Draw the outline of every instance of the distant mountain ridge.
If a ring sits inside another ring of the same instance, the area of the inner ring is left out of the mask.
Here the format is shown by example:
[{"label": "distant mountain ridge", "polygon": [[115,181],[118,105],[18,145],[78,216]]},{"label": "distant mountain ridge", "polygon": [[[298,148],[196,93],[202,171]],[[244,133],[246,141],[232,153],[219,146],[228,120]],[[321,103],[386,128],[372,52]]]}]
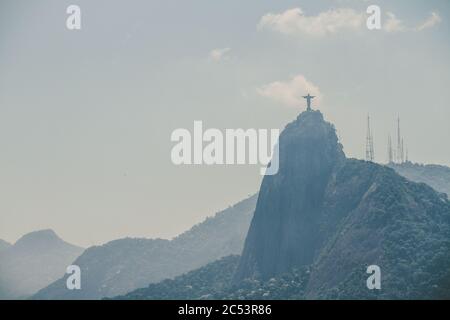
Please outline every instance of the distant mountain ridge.
[{"label": "distant mountain ridge", "polygon": [[73,260],[82,253],[83,248],[67,243],[57,236],[55,232],[47,229],[29,233],[20,238],[17,242],[9,246],[0,252],[0,298],[5,299],[10,299],[25,298],[33,294],[57,279],[65,273],[66,267],[70,265]]},{"label": "distant mountain ridge", "polygon": [[[97,299],[126,293],[140,287],[145,287],[150,283],[157,283],[161,280],[173,277],[206,264],[213,261],[214,256],[218,258],[231,254],[240,254],[256,203],[257,194],[248,200],[243,201],[230,209],[225,210],[214,217],[207,219],[171,241],[166,240],[136,239],[121,239],[113,241],[103,246],[90,248],[77,263],[87,266],[94,264],[99,267],[94,270],[91,266],[88,279],[84,279],[92,285],[77,294],[73,292],[67,293],[63,286],[64,279],[59,280],[33,297],[39,299]],[[127,260],[127,251],[135,260],[135,264],[140,264],[139,255],[144,261],[139,271],[122,262]],[[217,238],[226,240],[227,245],[217,246],[210,244]],[[190,267],[180,267],[177,259],[182,256],[187,261],[182,263]],[[428,181],[426,173],[415,179],[420,182]],[[443,193],[446,184],[441,184],[438,189],[435,184],[436,189]],[[184,253],[180,254],[178,249],[184,245]],[[99,279],[94,279],[96,273],[102,274]],[[198,251],[204,251],[210,251],[202,256]],[[239,218],[240,211],[244,211],[244,216]],[[199,259],[197,263],[189,260]],[[234,216],[230,220],[227,215]],[[197,253],[192,253],[196,247]],[[192,252],[186,256],[186,251]],[[234,230],[232,233],[226,230]],[[161,263],[159,267],[154,266]],[[219,247],[220,252],[216,252]]]},{"label": "distant mountain ridge", "polygon": [[172,240],[154,239],[134,239],[130,238],[115,240],[101,246],[96,246],[89,248],[73,263],[80,266],[82,275],[82,289],[70,291],[65,288],[66,275],[38,292],[32,299],[97,299],[116,296],[164,279],[174,277],[202,266],[210,262],[231,254],[239,254],[242,250],[243,243],[252,217],[257,197],[254,195],[218,213],[213,217],[208,218]]},{"label": "distant mountain ridge", "polygon": [[[188,272],[229,254],[240,254],[256,203],[257,194],[249,199],[241,202],[235,206],[207,219],[171,241],[159,239],[121,239],[112,241],[102,246],[89,248],[75,263],[89,269],[88,274],[85,279],[86,286],[80,291],[67,292],[64,287],[65,279],[60,279],[33,297],[39,299],[96,299],[123,294],[134,289]],[[445,192],[450,186],[450,180],[440,179],[439,174],[435,179],[434,169],[450,171],[448,167],[428,165],[426,166],[406,164],[391,166],[399,173],[413,181],[426,182],[440,192]],[[359,161],[351,160],[346,168],[357,168]],[[131,256],[134,265],[142,265],[139,269],[129,262]],[[335,128],[330,125],[330,135]],[[238,212],[244,212],[244,216],[239,217]],[[223,242],[220,244],[215,243],[216,239]],[[343,152],[339,157],[344,161]],[[403,169],[408,166],[408,170]]]},{"label": "distant mountain ridge", "polygon": [[[210,252],[204,257],[221,257],[231,254],[240,254],[240,248],[242,248],[256,203],[257,194],[247,201],[245,200],[232,208],[232,210],[225,210],[214,217],[209,218],[174,239],[175,250],[168,240],[136,239],[121,239],[113,241],[87,253],[86,261],[88,265],[99,259],[99,263],[105,258],[103,252],[104,251],[111,255],[111,268],[102,267],[96,272],[105,273],[104,280],[96,281],[84,293],[74,298],[73,293],[67,294],[64,289],[62,280],[39,293],[35,298],[50,299],[69,299],[80,298],[96,299],[109,296],[114,296],[114,293],[123,294],[127,292],[124,288],[130,288],[130,291],[139,287],[144,287],[151,283],[178,275],[183,268],[161,268],[152,275],[144,272],[134,280],[129,280],[126,276],[117,281],[121,272],[125,272],[128,268],[119,262],[127,257],[120,258],[121,252],[128,251],[133,252],[136,247],[136,253],[150,251],[144,256],[148,259],[153,260],[152,255],[158,256],[162,253],[166,257],[170,256],[167,252],[171,250],[177,251],[176,246],[185,243],[190,249],[195,248],[214,251],[218,248],[207,244],[213,240],[209,237],[217,232],[224,232],[228,229],[224,227],[214,227],[223,223],[236,232],[228,235],[228,240],[229,249],[225,246],[220,247],[223,252]],[[430,170],[450,171],[449,167],[430,165],[406,164],[391,166],[396,171],[411,180],[419,182],[426,182],[440,192],[445,192],[446,188],[450,189],[450,180],[441,179],[437,174],[440,183],[433,183],[435,174],[431,174]],[[190,265],[199,267],[212,261],[208,258],[195,263],[189,262]],[[241,210],[245,212],[243,219],[237,219],[236,213]],[[227,214],[235,215],[234,219],[227,220]],[[133,284],[121,284],[121,281],[128,282]],[[226,237],[227,235],[222,233],[219,237]],[[140,273],[136,270],[132,272],[136,275]],[[175,258],[173,262],[176,266],[177,262]],[[170,264],[170,259],[164,262]],[[113,253],[118,250],[117,256]],[[420,169],[420,174],[415,172]],[[191,270],[189,267],[184,272]],[[404,170],[405,166],[409,170]]]},{"label": "distant mountain ridge", "polygon": [[394,169],[401,175],[407,178],[412,181],[426,183],[437,191],[445,193],[450,197],[450,168],[446,166],[440,165],[427,164],[427,165],[408,162],[400,164],[392,163],[388,164],[388,166]]},{"label": "distant mountain ridge", "polygon": [[10,247],[12,245],[6,241],[5,241],[1,239],[0,240],[0,252],[1,252],[6,249]]}]

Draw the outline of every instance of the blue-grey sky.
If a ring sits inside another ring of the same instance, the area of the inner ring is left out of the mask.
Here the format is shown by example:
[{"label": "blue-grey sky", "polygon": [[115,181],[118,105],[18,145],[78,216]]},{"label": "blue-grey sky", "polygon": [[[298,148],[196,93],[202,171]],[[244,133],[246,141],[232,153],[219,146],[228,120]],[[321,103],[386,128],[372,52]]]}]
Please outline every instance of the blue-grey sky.
[{"label": "blue-grey sky", "polygon": [[[327,119],[335,124],[347,156],[364,158],[366,118],[370,112],[374,131],[376,161],[386,162],[387,134],[395,135],[395,119],[399,114],[410,158],[414,162],[450,165],[449,127],[450,111],[450,2],[446,0],[353,1],[349,0],[279,1],[208,1],[40,0],[36,1],[2,0],[0,4],[0,158],[0,238],[13,242],[25,232],[51,227],[66,240],[86,246],[126,236],[172,237],[205,218],[257,191],[260,183],[259,166],[174,166],[170,159],[170,133],[177,128],[192,129],[194,120],[201,120],[207,128],[282,128],[305,108],[299,96],[308,90],[320,96],[319,106]],[[66,28],[66,8],[72,4],[80,5],[82,15],[82,30],[70,31]],[[381,7],[382,30],[369,31],[366,27],[366,8],[373,4]]]}]

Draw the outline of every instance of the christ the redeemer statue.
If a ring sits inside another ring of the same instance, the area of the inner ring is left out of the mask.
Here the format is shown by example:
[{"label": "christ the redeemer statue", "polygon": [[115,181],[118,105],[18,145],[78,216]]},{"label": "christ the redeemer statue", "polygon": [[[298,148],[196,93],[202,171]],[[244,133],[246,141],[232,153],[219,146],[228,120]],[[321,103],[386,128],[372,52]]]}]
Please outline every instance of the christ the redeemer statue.
[{"label": "christ the redeemer statue", "polygon": [[315,99],[315,96],[311,96],[308,92],[308,95],[307,96],[303,96],[303,99],[304,97],[307,101],[307,111],[311,111],[311,101],[314,97]]}]

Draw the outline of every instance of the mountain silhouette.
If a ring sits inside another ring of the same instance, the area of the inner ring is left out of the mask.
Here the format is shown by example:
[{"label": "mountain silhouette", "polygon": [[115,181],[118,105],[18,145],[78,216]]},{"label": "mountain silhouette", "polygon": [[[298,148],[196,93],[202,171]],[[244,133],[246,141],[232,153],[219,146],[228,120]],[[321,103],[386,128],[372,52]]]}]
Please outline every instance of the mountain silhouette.
[{"label": "mountain silhouette", "polygon": [[239,267],[236,276],[236,281],[256,275],[265,278],[288,271],[294,267],[311,264],[327,233],[331,231],[337,217],[331,216],[323,217],[323,204],[330,178],[337,168],[345,163],[345,157],[332,125],[324,121],[322,114],[318,111],[309,111],[301,114],[296,120],[288,125],[279,137],[279,169],[278,174],[264,177],[260,190],[255,212],[249,231]]},{"label": "mountain silhouette", "polygon": [[446,166],[441,165],[427,164],[426,165],[422,164],[413,163],[409,161],[401,164],[391,163],[387,165],[392,168],[396,171],[396,172],[412,181],[425,183],[427,184],[437,191],[445,193],[450,197],[450,168]]},{"label": "mountain silhouette", "polygon": [[82,277],[82,290],[66,290],[66,275],[35,294],[32,299],[97,299],[124,294],[135,289],[146,286],[151,283],[174,277],[195,269],[220,258],[232,254],[239,254],[242,250],[243,245],[253,213],[256,201],[256,196],[252,196],[219,213],[212,217],[208,218],[172,240],[158,239],[136,239],[130,238],[114,240],[104,245],[88,248],[73,264],[80,266]]},{"label": "mountain silhouette", "polygon": [[[440,296],[447,292],[445,279],[450,278],[445,272],[450,264],[447,252],[449,245],[449,205],[446,197],[427,186],[409,181],[387,167],[368,162],[346,158],[333,125],[325,121],[320,111],[308,111],[303,113],[285,129],[280,137],[280,170],[277,175],[264,177],[259,194],[250,198],[194,227],[173,240],[149,239],[120,239],[101,246],[88,249],[75,263],[81,266],[86,284],[81,291],[68,291],[64,289],[65,278],[60,279],[34,296],[38,299],[95,299],[130,293],[126,298],[197,298],[207,296],[218,298],[333,298],[364,297],[395,298],[412,297],[413,293]],[[427,182],[441,193],[450,185],[438,177],[435,166],[427,166],[425,171],[418,164],[403,171],[406,164],[392,167],[412,181]],[[366,286],[366,266],[379,263],[383,270],[383,286],[389,289],[382,292],[369,292]],[[214,260],[232,254],[239,254],[256,205],[256,210],[239,265],[236,257],[215,262]],[[194,279],[204,284],[199,291],[186,292],[185,284]],[[402,276],[407,263],[418,266],[418,270],[405,269],[412,273],[409,280]],[[401,281],[417,281],[414,285],[406,285],[407,290],[401,291]],[[282,285],[285,291],[269,292],[275,283]],[[232,278],[234,285],[224,290],[224,280]],[[214,274],[224,267],[222,278]],[[215,290],[214,295],[207,295],[208,289]],[[132,291],[150,284],[148,288]],[[159,281],[174,277],[176,281],[169,280]],[[180,275],[189,271],[188,277]],[[387,257],[398,257],[399,261]],[[424,275],[430,275],[425,282]],[[243,283],[250,286],[243,289]],[[255,296],[255,290],[261,294]]]},{"label": "mountain silhouette", "polygon": [[5,299],[15,299],[28,297],[65,274],[67,268],[84,249],[68,243],[59,238],[53,230],[42,230],[29,233],[20,238],[14,245],[8,247],[0,252],[0,298]]},{"label": "mountain silhouette", "polygon": [[0,240],[0,253],[11,246],[11,244],[1,239]]},{"label": "mountain silhouette", "polygon": [[[399,175],[390,168],[369,162],[346,158],[332,124],[325,122],[320,111],[306,111],[287,126],[280,136],[280,167],[277,175],[264,177],[261,186],[254,216],[249,229],[241,259],[233,280],[235,286],[250,278],[267,280],[300,268],[309,267],[309,278],[305,298],[414,298],[438,296],[447,292],[450,266],[450,204],[446,196],[421,183],[414,183]],[[366,268],[370,265],[379,265],[383,274],[383,290],[369,291],[366,286]]]}]

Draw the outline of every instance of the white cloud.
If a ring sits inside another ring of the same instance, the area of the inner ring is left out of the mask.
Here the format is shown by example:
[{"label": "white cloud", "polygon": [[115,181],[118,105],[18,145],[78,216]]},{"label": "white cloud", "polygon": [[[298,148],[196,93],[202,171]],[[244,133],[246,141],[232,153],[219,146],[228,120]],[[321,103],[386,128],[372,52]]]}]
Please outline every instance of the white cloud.
[{"label": "white cloud", "polygon": [[210,51],[209,56],[212,61],[219,62],[219,61],[227,59],[228,55],[231,50],[231,48],[227,48],[229,47],[225,48],[220,48],[214,49]]},{"label": "white cloud", "polygon": [[261,18],[258,24],[258,29],[265,29],[265,28],[277,31],[281,33],[291,35],[300,34],[304,34],[312,36],[323,36],[336,33],[343,30],[355,30],[363,27],[365,22],[365,14],[351,9],[343,8],[325,11],[315,16],[306,16],[301,8],[293,8],[278,14],[268,13]]},{"label": "white cloud", "polygon": [[387,18],[383,25],[383,29],[387,32],[400,32],[407,31],[407,29],[404,25],[403,21],[399,19],[391,12],[386,12]]},{"label": "white cloud", "polygon": [[306,105],[305,101],[303,97],[309,93],[317,97],[317,98],[313,100],[313,105],[319,105],[322,97],[318,86],[309,81],[302,75],[298,75],[287,81],[276,81],[263,86],[257,89],[258,94],[264,97],[266,97],[290,107],[297,107]]},{"label": "white cloud", "polygon": [[[352,31],[365,30],[367,17],[366,12],[360,12],[350,8],[344,8],[332,9],[320,13],[314,16],[306,16],[301,8],[293,8],[280,13],[266,13],[260,20],[258,24],[258,29],[267,29],[288,35],[306,35],[318,37],[334,34],[343,31]],[[432,12],[430,16],[423,22],[415,27],[407,27],[404,22],[391,12],[386,12],[386,18],[382,23],[382,27],[385,32],[391,33],[411,31],[421,31],[433,27],[442,21],[441,16],[436,12]]]},{"label": "white cloud", "polygon": [[415,30],[420,31],[433,27],[442,21],[442,20],[438,13],[434,12],[432,12],[429,18],[424,21],[424,22],[415,28],[417,29]]},{"label": "white cloud", "polygon": [[438,13],[432,12],[430,16],[424,21],[416,27],[411,27],[409,28],[404,25],[403,21],[399,19],[391,12],[387,12],[388,17],[383,27],[385,31],[390,32],[416,31],[419,32],[429,28],[431,28],[441,22],[441,18]]}]

